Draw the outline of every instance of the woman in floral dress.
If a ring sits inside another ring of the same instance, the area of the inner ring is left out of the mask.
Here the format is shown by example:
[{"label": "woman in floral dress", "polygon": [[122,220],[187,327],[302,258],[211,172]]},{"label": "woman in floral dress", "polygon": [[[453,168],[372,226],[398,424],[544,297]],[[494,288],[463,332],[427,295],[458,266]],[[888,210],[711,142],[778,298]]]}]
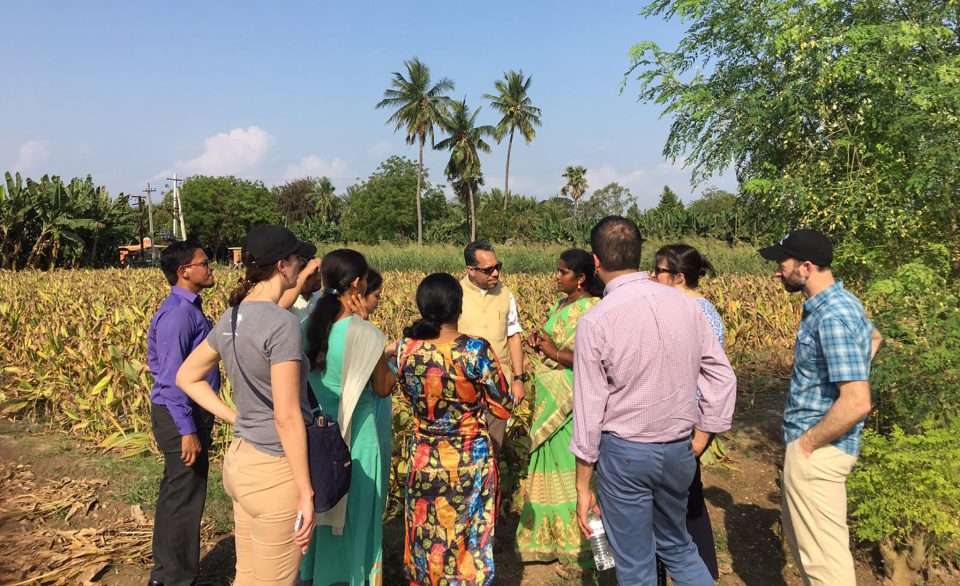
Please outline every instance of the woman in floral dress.
[{"label": "woman in floral dress", "polygon": [[462,288],[454,276],[437,272],[425,278],[418,287],[416,301],[422,317],[404,331],[404,337],[398,343],[397,365],[404,395],[410,400],[415,426],[409,449],[410,459],[406,482],[404,559],[406,576],[411,585],[489,585],[494,577],[493,536],[497,512],[498,477],[483,413],[486,407],[498,418],[507,419],[513,407],[513,399],[508,391],[497,357],[485,339],[461,334],[456,327],[462,307]]}]

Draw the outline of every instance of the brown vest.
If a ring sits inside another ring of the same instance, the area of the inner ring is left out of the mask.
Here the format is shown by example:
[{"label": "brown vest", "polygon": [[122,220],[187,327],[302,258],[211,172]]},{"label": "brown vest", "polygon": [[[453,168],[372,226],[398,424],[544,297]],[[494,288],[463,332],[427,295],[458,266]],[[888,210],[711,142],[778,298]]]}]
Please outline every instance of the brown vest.
[{"label": "brown vest", "polygon": [[489,341],[500,362],[508,381],[512,379],[511,358],[507,343],[507,325],[511,293],[507,287],[500,285],[485,292],[470,281],[467,276],[460,280],[463,290],[463,308],[458,324],[458,330],[468,335],[482,337]]}]

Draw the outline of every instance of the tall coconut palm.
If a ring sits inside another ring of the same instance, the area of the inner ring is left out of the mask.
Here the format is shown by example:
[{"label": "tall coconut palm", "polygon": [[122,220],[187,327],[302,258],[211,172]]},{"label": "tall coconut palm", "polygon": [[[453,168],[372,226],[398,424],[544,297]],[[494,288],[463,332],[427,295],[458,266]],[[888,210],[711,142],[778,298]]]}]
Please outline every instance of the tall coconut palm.
[{"label": "tall coconut palm", "polygon": [[476,120],[481,108],[471,111],[464,97],[462,101],[452,103],[448,111],[440,122],[440,126],[449,136],[435,145],[437,150],[449,150],[451,155],[444,172],[457,192],[466,195],[470,221],[470,241],[476,240],[476,220],[474,194],[477,187],[483,184],[480,161],[478,152],[490,153],[491,148],[484,138],[495,136],[496,129],[489,125],[476,126]]},{"label": "tall coconut palm", "polygon": [[396,125],[396,131],[403,129],[406,133],[406,140],[409,145],[419,144],[419,156],[416,201],[418,232],[418,246],[423,244],[423,223],[421,205],[421,189],[423,170],[423,151],[428,135],[433,146],[434,127],[444,115],[447,103],[451,100],[444,94],[454,89],[453,81],[445,77],[440,79],[435,85],[431,83],[429,67],[415,57],[405,61],[407,72],[406,78],[401,72],[394,72],[391,87],[384,91],[384,98],[375,106],[379,108],[396,108],[386,123]]},{"label": "tall coconut palm", "polygon": [[527,77],[525,81],[522,70],[504,72],[504,79],[495,81],[496,95],[490,94],[484,94],[483,98],[491,101],[491,106],[503,115],[497,125],[495,138],[499,144],[505,135],[509,135],[506,163],[503,206],[506,211],[509,194],[509,177],[512,143],[515,131],[519,129],[527,145],[535,138],[534,126],[541,126],[541,110],[533,105],[527,93],[532,81],[532,76]]},{"label": "tall coconut palm", "polygon": [[588,188],[586,177],[586,169],[582,166],[567,166],[562,176],[568,181],[561,191],[562,195],[570,197],[574,203],[574,215],[578,218],[578,201],[584,194]]}]

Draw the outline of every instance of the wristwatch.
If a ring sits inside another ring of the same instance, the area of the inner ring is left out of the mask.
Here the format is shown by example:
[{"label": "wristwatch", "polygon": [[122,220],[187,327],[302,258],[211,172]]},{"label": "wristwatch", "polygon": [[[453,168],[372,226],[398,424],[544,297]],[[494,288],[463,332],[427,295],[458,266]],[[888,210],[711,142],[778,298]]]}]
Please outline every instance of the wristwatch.
[{"label": "wristwatch", "polygon": [[522,373],[522,374],[514,376],[514,381],[528,382],[529,378],[529,374],[527,373]]}]

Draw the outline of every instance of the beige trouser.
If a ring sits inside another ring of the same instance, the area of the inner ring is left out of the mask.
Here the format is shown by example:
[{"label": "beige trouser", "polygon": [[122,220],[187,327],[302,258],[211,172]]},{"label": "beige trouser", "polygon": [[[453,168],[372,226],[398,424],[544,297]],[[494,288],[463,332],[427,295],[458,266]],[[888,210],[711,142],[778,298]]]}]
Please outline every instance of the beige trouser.
[{"label": "beige trouser", "polygon": [[247,442],[237,437],[232,443],[225,457],[223,467],[223,481],[226,492],[232,498],[235,521],[236,572],[234,586],[293,585],[297,582],[301,551],[293,540],[293,532],[299,501],[299,491],[286,458],[273,456],[260,452]]},{"label": "beige trouser", "polygon": [[795,441],[787,445],[784,462],[782,506],[782,521],[790,548],[806,585],[852,586],[856,584],[853,560],[850,552],[845,481],[857,461],[854,457],[831,445],[815,450],[809,458],[805,457]]}]

